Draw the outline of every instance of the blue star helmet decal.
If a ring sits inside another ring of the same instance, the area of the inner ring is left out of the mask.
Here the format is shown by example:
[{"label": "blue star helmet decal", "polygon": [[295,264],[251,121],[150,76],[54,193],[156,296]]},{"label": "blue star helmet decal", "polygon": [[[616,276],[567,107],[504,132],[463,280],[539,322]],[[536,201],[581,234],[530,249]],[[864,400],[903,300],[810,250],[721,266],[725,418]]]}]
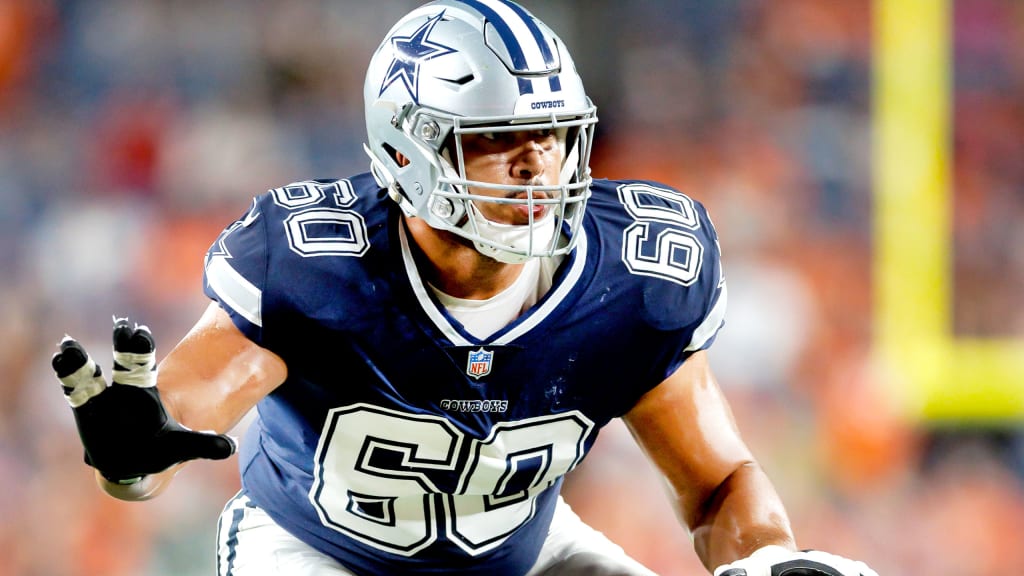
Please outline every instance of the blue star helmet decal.
[{"label": "blue star helmet decal", "polygon": [[395,82],[401,80],[414,102],[418,104],[418,90],[420,66],[422,62],[441,56],[457,52],[453,48],[429,40],[429,36],[437,23],[441,21],[445,11],[443,11],[430,18],[413,32],[411,36],[393,36],[390,41],[394,48],[396,55],[391,63],[383,82],[378,95],[383,94],[385,90]]}]

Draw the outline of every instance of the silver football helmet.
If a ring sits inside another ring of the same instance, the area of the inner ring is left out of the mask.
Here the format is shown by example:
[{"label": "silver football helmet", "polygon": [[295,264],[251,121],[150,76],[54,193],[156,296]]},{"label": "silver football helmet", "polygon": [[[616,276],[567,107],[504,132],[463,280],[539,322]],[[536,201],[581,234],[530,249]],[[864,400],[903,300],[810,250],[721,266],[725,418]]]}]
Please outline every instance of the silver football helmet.
[{"label": "silver football helmet", "polygon": [[[437,0],[412,11],[394,26],[371,59],[364,86],[368,142],[364,147],[370,157],[373,175],[407,215],[423,218],[431,227],[447,230],[471,241],[479,252],[505,262],[520,262],[530,257],[563,254],[571,251],[578,237],[591,181],[589,162],[597,110],[588,98],[567,49],[555,33],[520,6],[508,0]],[[551,186],[520,186],[468,180],[464,167],[461,135],[488,132],[553,130],[564,153],[559,183]],[[530,217],[527,225],[513,225],[493,222],[484,217],[476,203],[526,204]],[[535,222],[533,218],[535,204],[553,205]],[[471,193],[471,188],[503,191],[499,197]],[[395,153],[400,153],[408,162],[400,164]]]}]

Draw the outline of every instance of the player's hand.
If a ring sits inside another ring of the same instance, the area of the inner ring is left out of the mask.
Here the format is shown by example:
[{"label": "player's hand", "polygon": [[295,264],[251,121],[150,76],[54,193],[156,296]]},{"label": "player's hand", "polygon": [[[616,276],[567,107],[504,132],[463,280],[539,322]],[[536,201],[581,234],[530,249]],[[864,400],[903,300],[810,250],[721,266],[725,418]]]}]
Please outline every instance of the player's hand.
[{"label": "player's hand", "polygon": [[748,557],[717,568],[713,576],[879,576],[876,572],[863,563],[820,551],[809,551],[795,552],[779,546],[765,546]]},{"label": "player's hand", "polygon": [[113,369],[112,384],[108,386],[99,367],[79,343],[67,335],[60,344],[60,351],[53,356],[52,365],[63,388],[65,396],[72,408],[85,453],[85,462],[96,469],[109,481],[121,484],[132,484],[147,475],[163,471],[178,463],[198,458],[224,459],[232,455],[237,447],[229,436],[189,430],[170,417],[163,406],[156,385],[155,344],[149,329],[144,326],[131,327],[126,319],[115,319],[113,334]]}]

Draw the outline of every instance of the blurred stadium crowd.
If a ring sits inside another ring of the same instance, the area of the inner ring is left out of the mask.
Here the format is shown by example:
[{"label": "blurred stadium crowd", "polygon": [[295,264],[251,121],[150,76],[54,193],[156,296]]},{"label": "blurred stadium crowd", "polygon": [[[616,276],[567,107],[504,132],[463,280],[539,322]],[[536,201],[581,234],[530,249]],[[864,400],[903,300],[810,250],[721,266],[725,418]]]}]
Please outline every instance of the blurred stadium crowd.
[{"label": "blurred stadium crowd", "polygon": [[[222,227],[247,210],[250,196],[294,180],[344,176],[365,170],[361,86],[370,53],[394,21],[416,3],[410,0],[207,0],[0,0],[0,439],[0,576],[212,575],[215,520],[222,503],[237,489],[235,463],[195,463],[166,495],[145,504],[125,504],[101,495],[84,464],[72,419],[47,364],[63,332],[75,335],[97,356],[107,347],[111,314],[128,315],[152,327],[165,353],[207,305],[201,291],[201,257]],[[1023,449],[1016,434],[939,436],[903,417],[886,388],[893,384],[871,361],[871,6],[869,1],[771,0],[523,0],[567,40],[602,118],[593,166],[597,176],[659,179],[708,204],[721,238],[731,298],[727,327],[710,353],[723,387],[732,401],[741,429],[786,498],[801,544],[865,560],[884,576],[989,576],[1024,573]],[[956,1],[955,197],[957,329],[976,335],[1024,336],[1024,6],[1014,0]],[[566,495],[580,514],[662,575],[693,576],[703,573],[656,480],[622,427],[613,425],[567,483]]]}]

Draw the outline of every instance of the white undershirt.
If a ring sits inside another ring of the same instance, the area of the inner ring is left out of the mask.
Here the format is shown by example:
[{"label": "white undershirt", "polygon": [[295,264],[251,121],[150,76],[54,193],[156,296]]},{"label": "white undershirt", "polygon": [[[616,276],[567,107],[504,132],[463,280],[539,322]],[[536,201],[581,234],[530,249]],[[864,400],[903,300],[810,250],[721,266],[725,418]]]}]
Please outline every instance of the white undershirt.
[{"label": "white undershirt", "polygon": [[427,284],[440,302],[454,318],[460,322],[470,334],[480,339],[487,338],[513,321],[542,298],[551,287],[555,271],[563,257],[531,258],[525,262],[519,275],[511,285],[493,297],[483,300],[464,299],[452,296],[443,292],[431,284]]}]

